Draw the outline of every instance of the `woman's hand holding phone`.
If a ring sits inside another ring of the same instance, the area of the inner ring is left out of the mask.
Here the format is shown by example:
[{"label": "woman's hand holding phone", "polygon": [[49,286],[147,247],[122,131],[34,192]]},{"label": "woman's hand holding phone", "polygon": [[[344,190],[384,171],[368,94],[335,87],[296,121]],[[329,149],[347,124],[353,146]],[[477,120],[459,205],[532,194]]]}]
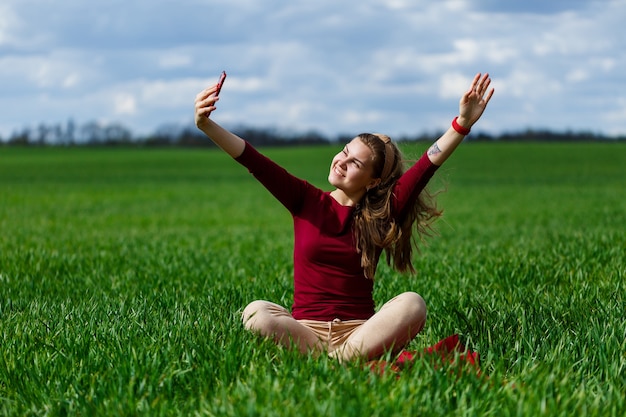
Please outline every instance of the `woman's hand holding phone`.
[{"label": "woman's hand holding phone", "polygon": [[196,112],[196,125],[199,127],[205,123],[201,120],[207,118],[211,115],[212,111],[216,109],[215,103],[219,98],[219,94],[226,78],[226,72],[222,70],[218,83],[205,89],[196,96],[195,104]]}]

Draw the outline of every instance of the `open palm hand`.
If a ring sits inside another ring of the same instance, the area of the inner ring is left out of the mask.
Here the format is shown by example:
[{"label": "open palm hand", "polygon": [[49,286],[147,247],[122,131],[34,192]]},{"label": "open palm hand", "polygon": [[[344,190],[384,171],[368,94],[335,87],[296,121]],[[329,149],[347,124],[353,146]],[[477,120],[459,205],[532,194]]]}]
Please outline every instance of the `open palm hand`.
[{"label": "open palm hand", "polygon": [[469,128],[480,118],[484,111],[494,92],[494,88],[488,89],[491,82],[488,74],[481,75],[479,72],[474,78],[468,91],[464,93],[460,101],[459,106],[460,115],[458,120],[460,125]]}]

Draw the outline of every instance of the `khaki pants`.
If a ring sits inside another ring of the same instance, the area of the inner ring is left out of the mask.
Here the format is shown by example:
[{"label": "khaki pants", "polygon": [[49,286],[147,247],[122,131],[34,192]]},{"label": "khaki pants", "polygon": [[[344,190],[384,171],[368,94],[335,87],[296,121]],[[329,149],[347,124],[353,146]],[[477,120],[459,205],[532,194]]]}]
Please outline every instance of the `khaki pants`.
[{"label": "khaki pants", "polygon": [[275,342],[289,347],[294,346],[304,353],[312,352],[317,353],[327,352],[331,356],[343,361],[357,358],[374,359],[389,351],[395,352],[400,350],[423,329],[426,318],[426,305],[421,296],[413,292],[405,292],[395,297],[383,305],[379,311],[367,320],[354,320],[342,321],[338,319],[331,321],[295,320],[286,308],[268,301],[258,300],[251,303],[243,310],[242,319],[246,328],[265,337],[272,338]]}]

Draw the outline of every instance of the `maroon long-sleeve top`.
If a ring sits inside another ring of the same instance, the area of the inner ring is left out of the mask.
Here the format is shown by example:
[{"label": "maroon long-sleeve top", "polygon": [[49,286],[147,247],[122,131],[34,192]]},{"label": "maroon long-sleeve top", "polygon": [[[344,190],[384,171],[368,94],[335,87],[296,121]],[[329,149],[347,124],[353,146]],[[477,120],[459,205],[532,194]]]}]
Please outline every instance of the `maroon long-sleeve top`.
[{"label": "maroon long-sleeve top", "polygon": [[[354,207],[340,205],[330,194],[301,179],[294,176],[246,143],[244,151],[236,160],[250,171],[292,214],[294,225],[294,300],[291,313],[295,319],[331,321],[337,318],[342,320],[367,319],[374,315],[373,280],[366,278],[360,263],[361,257],[356,250],[353,229]],[[409,207],[426,185],[438,167],[432,163],[425,153],[396,183],[393,193],[393,215],[400,219],[405,207]]]}]

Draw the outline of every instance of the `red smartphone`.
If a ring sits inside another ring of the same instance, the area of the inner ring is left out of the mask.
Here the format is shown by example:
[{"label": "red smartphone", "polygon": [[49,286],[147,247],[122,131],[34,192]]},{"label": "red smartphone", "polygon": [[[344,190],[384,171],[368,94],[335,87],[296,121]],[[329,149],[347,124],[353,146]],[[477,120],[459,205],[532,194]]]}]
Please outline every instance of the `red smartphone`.
[{"label": "red smartphone", "polygon": [[215,97],[219,96],[220,92],[227,75],[225,71],[222,71],[219,80],[217,84],[217,89],[214,95]]}]

